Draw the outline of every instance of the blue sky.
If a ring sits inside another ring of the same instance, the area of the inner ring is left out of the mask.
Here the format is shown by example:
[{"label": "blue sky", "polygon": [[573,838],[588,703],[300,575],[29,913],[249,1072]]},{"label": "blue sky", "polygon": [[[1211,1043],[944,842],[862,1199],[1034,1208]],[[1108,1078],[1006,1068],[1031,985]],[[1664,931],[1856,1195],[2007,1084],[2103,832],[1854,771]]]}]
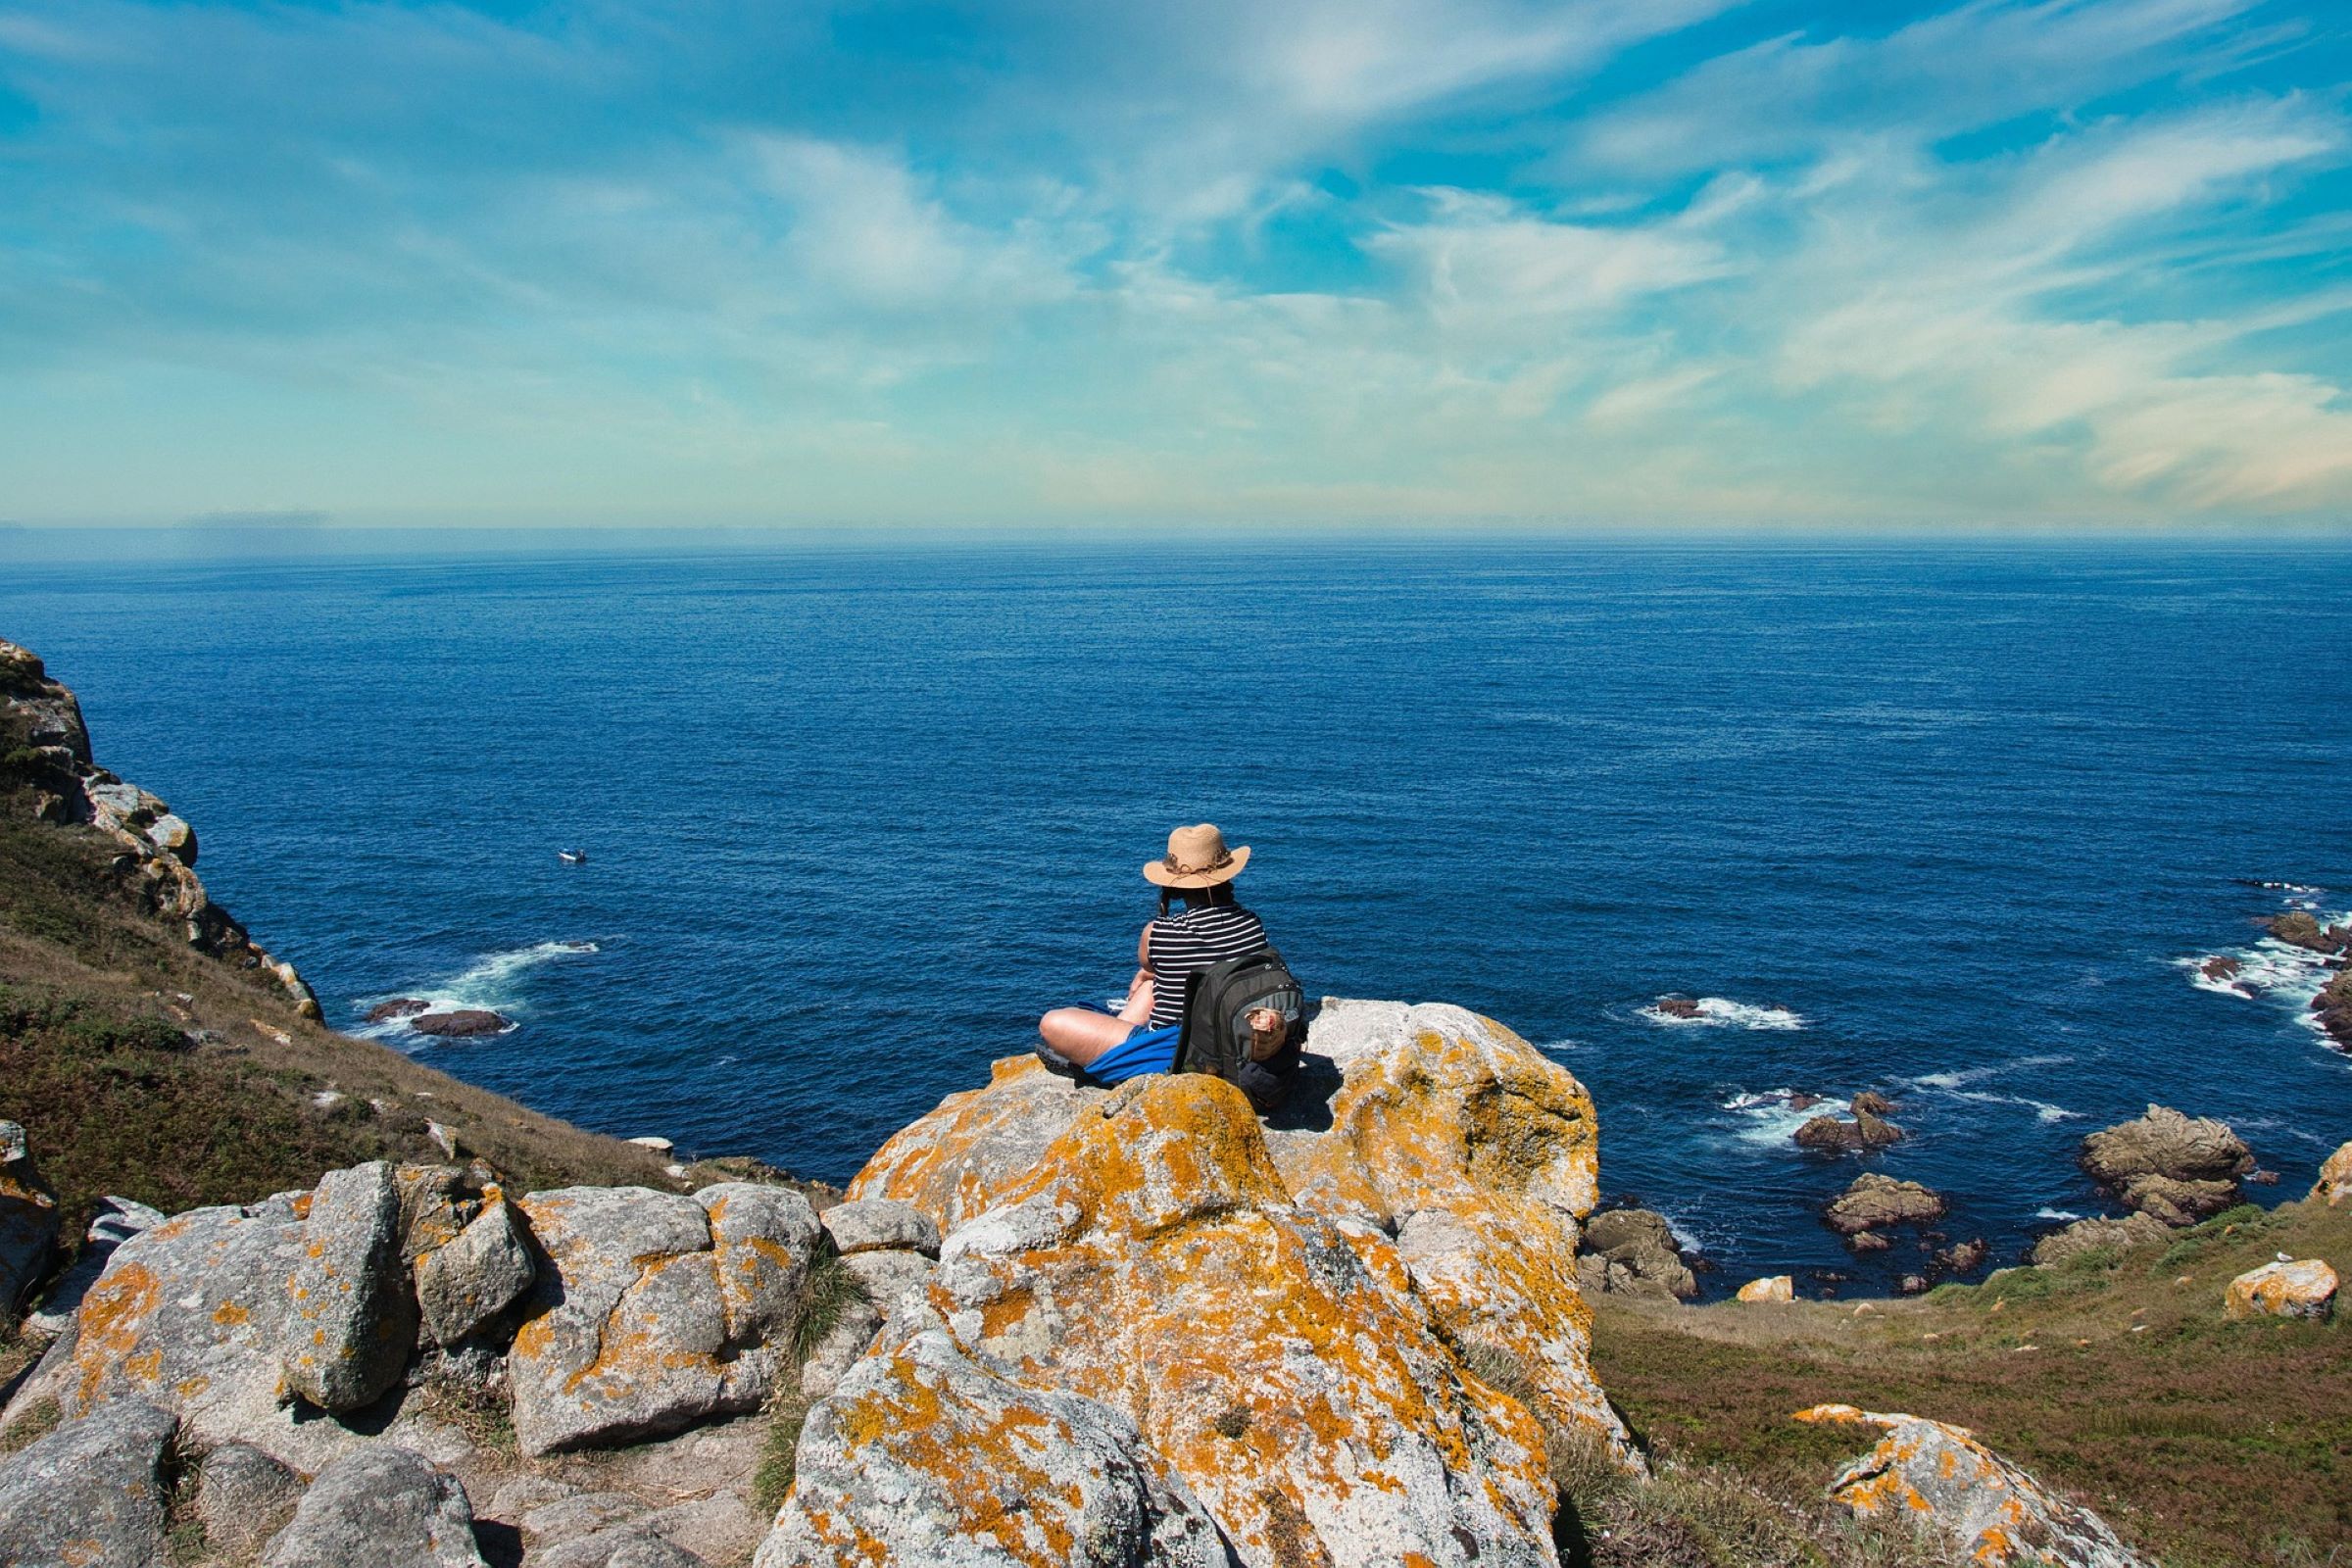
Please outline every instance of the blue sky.
[{"label": "blue sky", "polygon": [[1156,524],[1166,520],[1622,524],[2338,523],[2352,511],[2352,9],[2250,0],[1986,0],[1956,6],[1476,0],[1174,0],[1160,4],[234,5],[0,0],[0,517],[37,525],[283,516],[356,524]]}]

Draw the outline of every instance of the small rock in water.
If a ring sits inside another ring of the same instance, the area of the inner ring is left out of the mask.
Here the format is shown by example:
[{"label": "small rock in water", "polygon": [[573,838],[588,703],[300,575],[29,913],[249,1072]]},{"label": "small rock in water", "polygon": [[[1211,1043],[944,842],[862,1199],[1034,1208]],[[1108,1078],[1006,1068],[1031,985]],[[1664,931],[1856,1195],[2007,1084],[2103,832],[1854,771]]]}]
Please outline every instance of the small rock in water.
[{"label": "small rock in water", "polygon": [[411,1017],[411,1027],[417,1032],[435,1037],[464,1038],[499,1034],[513,1027],[513,1022],[494,1010],[467,1008],[442,1012],[423,1012]]},{"label": "small rock in water", "polygon": [[427,1011],[432,1004],[426,1000],[415,998],[397,998],[375,1004],[367,1015],[367,1021],[372,1023],[416,1016]]},{"label": "small rock in water", "polygon": [[1704,1016],[1696,1001],[1683,996],[1667,996],[1658,998],[1654,1004],[1655,1010],[1662,1015],[1682,1019],[1696,1019]]},{"label": "small rock in water", "polygon": [[1892,1102],[1875,1091],[1866,1091],[1854,1097],[1850,1103],[1850,1108],[1858,1117],[1864,1115],[1885,1116],[1891,1113],[1895,1107]]},{"label": "small rock in water", "polygon": [[1939,1217],[1947,1210],[1944,1199],[1918,1183],[1899,1181],[1877,1172],[1866,1172],[1830,1205],[1825,1216],[1831,1227],[1842,1236],[1852,1237],[1863,1233],[1907,1224],[1924,1224]]}]

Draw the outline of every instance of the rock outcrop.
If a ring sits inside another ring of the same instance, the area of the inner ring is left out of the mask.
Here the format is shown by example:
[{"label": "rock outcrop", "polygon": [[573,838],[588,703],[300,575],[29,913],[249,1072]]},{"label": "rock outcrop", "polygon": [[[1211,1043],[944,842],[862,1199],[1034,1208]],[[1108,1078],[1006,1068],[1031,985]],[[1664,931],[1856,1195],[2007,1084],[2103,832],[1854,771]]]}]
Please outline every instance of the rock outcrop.
[{"label": "rock outcrop", "polygon": [[2352,930],[2342,926],[2323,927],[2314,915],[2304,910],[2294,910],[2272,917],[2265,926],[2272,937],[2290,946],[2329,956],[2341,955],[2352,949]]},{"label": "rock outcrop", "polygon": [[2142,1117],[2086,1136],[2080,1158],[2084,1170],[2132,1208],[2175,1227],[2189,1225],[2241,1201],[2238,1179],[2256,1168],[2249,1150],[2225,1123],[2208,1118],[2193,1119],[2168,1107],[2151,1104]]},{"label": "rock outcrop", "polygon": [[282,1356],[287,1388],[323,1410],[347,1412],[370,1403],[399,1378],[415,1340],[416,1308],[401,1259],[400,1196],[390,1163],[376,1161],[326,1174],[310,1200],[302,1228],[302,1250],[286,1282],[287,1304]]},{"label": "rock outcrop", "polygon": [[147,1568],[160,1561],[166,1518],[164,1467],[176,1423],[170,1414],[142,1400],[123,1398],[90,1419],[67,1425],[39,1439],[0,1469],[0,1562],[15,1568]]},{"label": "rock outcrop", "polygon": [[1906,1225],[1924,1225],[1939,1217],[1947,1210],[1944,1199],[1917,1182],[1900,1181],[1877,1172],[1864,1172],[1826,1208],[1827,1223],[1841,1236],[1851,1238]]},{"label": "rock outcrop", "polygon": [[2328,979],[2310,1004],[2321,1029],[2339,1047],[2352,1051],[2352,968],[2345,968]]},{"label": "rock outcrop", "polygon": [[2097,1217],[2077,1221],[2036,1241],[2029,1259],[2034,1265],[2047,1266],[2086,1253],[2124,1249],[2167,1238],[2171,1228],[2151,1215],[2135,1212],[2120,1219]]},{"label": "rock outcrop", "polygon": [[1987,1449],[1963,1428],[1907,1414],[1881,1414],[1842,1404],[1823,1404],[1799,1413],[1794,1419],[1814,1423],[1854,1423],[1880,1428],[1886,1434],[1871,1451],[1842,1470],[1830,1487],[1830,1495],[1865,1518],[1921,1521],[1952,1542],[1959,1560],[1985,1568],[2152,1568],[2092,1512],[2053,1493],[2020,1467]]},{"label": "rock outcrop", "polygon": [[408,1017],[409,1027],[415,1032],[437,1038],[472,1038],[502,1034],[514,1027],[512,1021],[494,1010],[475,1008],[460,1008],[448,1010],[420,1012]]},{"label": "rock outcrop", "polygon": [[1578,1262],[1579,1280],[1587,1289],[1659,1298],[1687,1299],[1697,1295],[1698,1285],[1665,1217],[1653,1211],[1630,1206],[1592,1214],[1582,1235],[1585,1253]]},{"label": "rock outcrop", "polygon": [[2331,1314],[2340,1282],[2333,1268],[2322,1259],[2277,1260],[2232,1278],[2226,1290],[2225,1316],[2233,1320],[2261,1317],[2281,1317],[2323,1320]]},{"label": "rock outcrop", "polygon": [[1203,1506],[1125,1415],[1097,1399],[1026,1387],[990,1371],[957,1348],[950,1334],[933,1329],[859,1364],[833,1396],[810,1412],[798,1449],[795,1495],[755,1559],[755,1568],[790,1568],[827,1562],[923,1563],[955,1568],[1024,1564],[1100,1568],[1224,1568],[1232,1561],[1223,1537]]},{"label": "rock outcrop", "polygon": [[516,1200],[551,1266],[539,1272],[510,1357],[516,1441],[531,1455],[674,1431],[715,1414],[757,1409],[776,1386],[798,1324],[801,1286],[821,1230],[806,1199],[786,1189],[728,1183],[686,1198],[640,1188],[569,1188]]},{"label": "rock outcrop", "polygon": [[1795,1143],[1804,1148],[1827,1152],[1867,1152],[1892,1145],[1906,1136],[1902,1129],[1874,1110],[1858,1108],[1852,1120],[1846,1120],[1828,1114],[1814,1116],[1801,1125],[1792,1136]]},{"label": "rock outcrop", "polygon": [[2309,1197],[2323,1201],[2332,1208],[2352,1200],[2352,1140],[2336,1149],[2323,1163]]},{"label": "rock outcrop", "polygon": [[43,1293],[38,1308],[25,1316],[23,1323],[27,1332],[51,1340],[67,1331],[89,1289],[99,1280],[116,1248],[131,1237],[164,1222],[167,1217],[158,1210],[131,1200],[110,1195],[98,1200],[74,1263]]},{"label": "rock outcrop", "polygon": [[51,1261],[60,1226],[56,1196],[35,1169],[24,1129],[14,1121],[0,1121],[0,1325],[13,1322],[18,1308]]},{"label": "rock outcrop", "polygon": [[460,1481],[415,1452],[390,1445],[377,1445],[350,1454],[321,1471],[305,1494],[290,1523],[270,1543],[261,1558],[262,1568],[488,1568],[475,1544],[472,1512]]},{"label": "rock outcrop", "polygon": [[[11,767],[34,785],[34,815],[53,822],[86,824],[114,841],[124,852],[116,860],[117,874],[151,911],[183,921],[187,941],[200,951],[270,976],[305,1017],[320,1016],[316,997],[294,968],[254,944],[245,928],[210,898],[193,869],[197,847],[195,832],[163,800],[94,764],[87,728],[73,692],[47,676],[41,661],[28,650],[0,639],[0,750],[9,750]],[[21,750],[11,737],[24,736]]]}]

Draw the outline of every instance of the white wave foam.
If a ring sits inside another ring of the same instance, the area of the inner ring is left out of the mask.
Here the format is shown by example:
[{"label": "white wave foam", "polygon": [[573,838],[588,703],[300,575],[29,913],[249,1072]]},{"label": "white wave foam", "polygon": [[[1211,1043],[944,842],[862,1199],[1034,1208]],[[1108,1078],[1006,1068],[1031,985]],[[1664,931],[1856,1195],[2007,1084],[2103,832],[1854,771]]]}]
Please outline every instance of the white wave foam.
[{"label": "white wave foam", "polygon": [[1835,1113],[1843,1100],[1827,1097],[1812,1098],[1801,1109],[1795,1104],[1799,1093],[1784,1087],[1768,1091],[1737,1094],[1722,1102],[1722,1108],[1740,1119],[1733,1134],[1739,1142],[1764,1148],[1788,1148],[1796,1130],[1817,1115]]},{"label": "white wave foam", "polygon": [[1744,1004],[1723,998],[1703,997],[1694,1000],[1698,1016],[1689,1017],[1664,1011],[1655,1004],[1636,1009],[1640,1014],[1653,1023],[1669,1026],[1738,1027],[1754,1030],[1798,1030],[1807,1027],[1810,1020],[1790,1009],[1775,1006]]},{"label": "white wave foam", "polygon": [[[376,1004],[396,999],[415,999],[427,1004],[418,1016],[467,1009],[485,1009],[512,1017],[524,1009],[512,985],[516,977],[543,964],[599,953],[600,945],[591,941],[545,941],[526,947],[487,955],[454,976],[416,988],[356,999],[353,1005],[363,1015]],[[410,1016],[358,1025],[352,1032],[376,1039],[418,1039]]]},{"label": "white wave foam", "polygon": [[2044,1205],[2036,1209],[2034,1217],[2045,1221],[2068,1222],[2077,1221],[2084,1217],[2081,1214],[2048,1205]]},{"label": "white wave foam", "polygon": [[2039,1066],[2062,1065],[2074,1059],[2067,1054],[2043,1054],[1985,1064],[1971,1068],[1922,1075],[1907,1081],[1918,1088],[1949,1092],[2011,1072]]},{"label": "white wave foam", "polygon": [[1993,1104],[2005,1104],[2031,1108],[2034,1111],[2036,1120],[2046,1123],[2082,1119],[2083,1114],[2053,1103],[2026,1097],[1969,1090],[1946,1090],[1950,1098],[1970,1102]]},{"label": "white wave foam", "polygon": [[[2335,973],[2326,956],[2266,936],[2245,948],[2173,960],[2173,966],[2184,971],[2197,989],[2246,1000],[2262,1000],[2292,1006],[2300,1023],[2324,1034],[2324,1026],[2309,1005]],[[2203,967],[2215,957],[2226,957],[2239,964],[2235,973],[2224,979],[2206,975]],[[2314,914],[2323,927],[2352,924],[2352,912]]]}]

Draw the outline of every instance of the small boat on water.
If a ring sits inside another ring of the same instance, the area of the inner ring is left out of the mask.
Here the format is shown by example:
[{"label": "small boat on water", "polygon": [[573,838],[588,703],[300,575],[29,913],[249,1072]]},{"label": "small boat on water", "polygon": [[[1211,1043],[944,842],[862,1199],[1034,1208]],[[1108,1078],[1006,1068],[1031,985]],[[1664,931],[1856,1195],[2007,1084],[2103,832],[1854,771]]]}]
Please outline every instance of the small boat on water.
[{"label": "small boat on water", "polygon": [[561,859],[565,862],[574,864],[585,863],[588,858],[587,853],[584,849],[560,849],[558,853]]}]

